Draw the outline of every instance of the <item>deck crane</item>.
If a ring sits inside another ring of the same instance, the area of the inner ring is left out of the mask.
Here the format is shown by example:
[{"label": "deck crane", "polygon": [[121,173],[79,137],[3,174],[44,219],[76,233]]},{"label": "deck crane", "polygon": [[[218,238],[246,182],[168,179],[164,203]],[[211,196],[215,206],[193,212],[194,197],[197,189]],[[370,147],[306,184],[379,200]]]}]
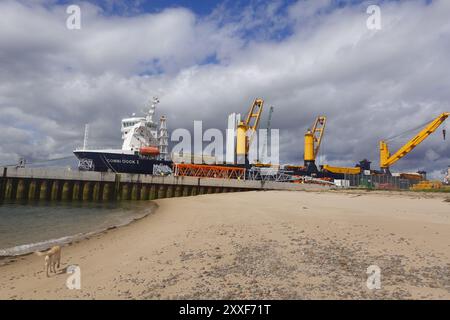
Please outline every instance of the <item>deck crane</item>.
[{"label": "deck crane", "polygon": [[[380,142],[380,167],[382,171],[386,173],[390,173],[389,168],[393,165],[398,161],[408,154],[428,137],[438,129],[441,125],[450,115],[450,113],[447,112],[440,115],[432,121],[428,123],[424,129],[423,129],[414,137],[403,146],[395,153],[391,156],[388,146],[386,139]],[[445,129],[443,133],[445,141]]]},{"label": "deck crane", "polygon": [[327,119],[325,116],[318,116],[315,121],[313,125],[312,129],[308,129],[305,135],[304,140],[304,165],[308,174],[319,172],[315,163],[316,159],[319,152],[323,137],[325,132],[325,128]]},{"label": "deck crane", "polygon": [[248,156],[251,144],[253,140],[255,133],[258,129],[261,116],[263,110],[264,100],[258,98],[254,100],[245,120],[240,122],[237,127],[237,147],[236,145],[237,163],[240,164],[249,164]]}]

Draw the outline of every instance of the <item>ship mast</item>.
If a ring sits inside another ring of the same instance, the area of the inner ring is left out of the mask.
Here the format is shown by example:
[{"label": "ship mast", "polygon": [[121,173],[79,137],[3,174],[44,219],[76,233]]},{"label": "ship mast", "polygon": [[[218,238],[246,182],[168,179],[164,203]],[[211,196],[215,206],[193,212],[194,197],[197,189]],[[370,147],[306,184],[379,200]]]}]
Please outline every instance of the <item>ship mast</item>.
[{"label": "ship mast", "polygon": [[165,161],[169,160],[168,157],[169,154],[168,149],[168,135],[166,117],[163,115],[160,119],[159,136],[158,134],[159,142],[160,159]]},{"label": "ship mast", "polygon": [[152,123],[153,123],[153,116],[154,116],[157,104],[159,104],[160,101],[159,101],[158,97],[153,97],[153,100],[147,113],[146,120],[147,122]]}]

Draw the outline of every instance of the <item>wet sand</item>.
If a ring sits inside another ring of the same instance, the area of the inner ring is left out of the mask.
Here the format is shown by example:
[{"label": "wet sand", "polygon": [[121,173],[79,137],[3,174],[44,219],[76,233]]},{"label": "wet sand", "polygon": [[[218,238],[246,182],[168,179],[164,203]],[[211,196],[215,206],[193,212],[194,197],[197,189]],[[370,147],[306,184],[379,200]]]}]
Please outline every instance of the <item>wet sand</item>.
[{"label": "wet sand", "polygon": [[[0,266],[0,299],[255,299],[450,299],[450,204],[448,195],[436,194],[373,192],[293,192],[272,191],[207,195],[196,197],[158,200],[159,209],[153,214],[128,226],[106,232],[63,248],[61,268],[79,264],[81,271],[81,290],[68,290],[65,285],[68,274],[62,272],[47,279],[43,269],[43,258],[33,255],[19,257],[9,264]],[[377,265],[381,270],[381,290],[369,290],[366,285],[367,267]]]}]

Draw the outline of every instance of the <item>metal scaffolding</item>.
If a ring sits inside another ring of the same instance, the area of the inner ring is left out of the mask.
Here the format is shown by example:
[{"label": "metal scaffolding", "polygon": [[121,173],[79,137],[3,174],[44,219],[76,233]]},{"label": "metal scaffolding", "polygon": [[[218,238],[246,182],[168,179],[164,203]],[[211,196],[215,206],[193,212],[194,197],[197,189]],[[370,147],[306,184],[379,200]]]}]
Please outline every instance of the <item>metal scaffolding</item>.
[{"label": "metal scaffolding", "polygon": [[294,180],[292,175],[290,175],[286,174],[284,170],[279,170],[281,169],[271,167],[267,168],[262,168],[252,167],[248,172],[248,177],[246,177],[250,180],[270,181],[279,182],[290,182]]}]

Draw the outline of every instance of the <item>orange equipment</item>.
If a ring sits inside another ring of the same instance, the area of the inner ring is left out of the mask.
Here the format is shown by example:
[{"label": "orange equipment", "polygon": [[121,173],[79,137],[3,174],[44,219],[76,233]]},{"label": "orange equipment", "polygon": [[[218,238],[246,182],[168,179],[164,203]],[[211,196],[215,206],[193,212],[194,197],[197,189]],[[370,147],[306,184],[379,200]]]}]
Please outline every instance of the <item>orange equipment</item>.
[{"label": "orange equipment", "polygon": [[153,156],[157,156],[161,153],[160,152],[158,147],[143,147],[141,149],[140,147],[139,153],[142,155]]},{"label": "orange equipment", "polygon": [[194,177],[211,178],[234,179],[245,179],[245,168],[235,167],[216,166],[195,164],[175,164],[174,167],[175,176],[187,176]]}]

